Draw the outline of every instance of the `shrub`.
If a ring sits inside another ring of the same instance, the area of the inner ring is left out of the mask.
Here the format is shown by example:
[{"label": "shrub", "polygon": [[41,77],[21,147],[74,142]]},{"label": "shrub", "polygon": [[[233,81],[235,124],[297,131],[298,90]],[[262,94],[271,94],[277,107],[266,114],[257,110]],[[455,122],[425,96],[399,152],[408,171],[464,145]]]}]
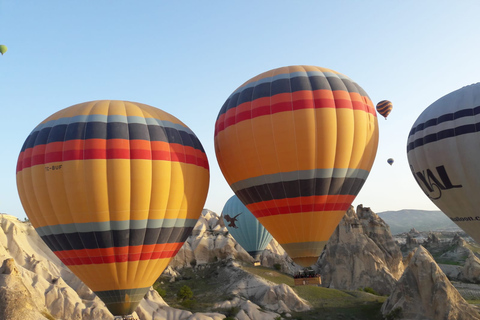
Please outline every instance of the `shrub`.
[{"label": "shrub", "polygon": [[387,320],[391,320],[400,319],[402,316],[402,308],[400,307],[396,307],[398,308],[395,308],[385,316],[385,319]]},{"label": "shrub", "polygon": [[278,271],[282,270],[281,269],[281,264],[277,263],[273,265],[274,269]]},{"label": "shrub", "polygon": [[160,287],[159,287],[155,288],[155,289],[162,298],[165,298],[166,294],[166,290]]},{"label": "shrub", "polygon": [[362,290],[365,292],[376,295],[380,295],[380,294],[376,292],[373,288],[370,287],[366,287]]},{"label": "shrub", "polygon": [[182,307],[186,308],[187,309],[192,309],[192,307],[196,304],[196,300],[194,299],[187,299],[185,300],[184,300],[180,303]]},{"label": "shrub", "polygon": [[190,287],[186,285],[185,285],[181,287],[177,294],[177,299],[182,301],[192,299],[193,297],[193,293]]}]

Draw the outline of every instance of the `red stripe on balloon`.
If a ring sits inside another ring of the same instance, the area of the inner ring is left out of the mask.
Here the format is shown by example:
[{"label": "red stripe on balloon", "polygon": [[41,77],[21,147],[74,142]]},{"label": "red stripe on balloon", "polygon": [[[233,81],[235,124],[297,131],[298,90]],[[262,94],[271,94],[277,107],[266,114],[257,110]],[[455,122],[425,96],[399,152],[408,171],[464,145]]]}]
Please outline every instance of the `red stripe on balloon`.
[{"label": "red stripe on balloon", "polygon": [[[81,143],[76,143],[77,141],[55,142],[50,149],[50,144],[44,145],[39,145],[21,152],[17,164],[17,172],[29,167],[36,165],[46,164],[54,162],[77,160],[104,159],[129,159],[162,160],[192,164],[208,169],[208,160],[205,154],[201,151],[192,147],[161,142],[153,142],[148,144],[152,148],[144,149],[134,148],[134,144],[130,145],[130,149],[100,148],[101,144],[96,141],[90,144],[88,140]],[[60,145],[66,148],[59,148]],[[87,148],[91,146],[94,148]]]},{"label": "red stripe on balloon", "polygon": [[86,249],[62,251],[54,251],[58,258],[66,265],[85,265],[111,263],[118,263],[132,261],[149,260],[169,258],[174,257],[183,245],[183,243],[173,243],[150,245],[98,249]]},{"label": "red stripe on balloon", "polygon": [[[275,96],[271,97],[261,98],[241,104],[228,110],[219,116],[216,122],[215,129],[215,136],[221,131],[230,126],[243,121],[266,115],[269,115],[281,112],[292,111],[307,109],[333,108],[340,109],[346,109],[361,110],[376,116],[376,112],[374,108],[359,100],[355,99],[350,100],[337,98],[326,98],[323,96],[311,99],[293,99],[290,101],[280,101],[276,103],[271,101]],[[245,111],[245,105],[250,107]]]}]

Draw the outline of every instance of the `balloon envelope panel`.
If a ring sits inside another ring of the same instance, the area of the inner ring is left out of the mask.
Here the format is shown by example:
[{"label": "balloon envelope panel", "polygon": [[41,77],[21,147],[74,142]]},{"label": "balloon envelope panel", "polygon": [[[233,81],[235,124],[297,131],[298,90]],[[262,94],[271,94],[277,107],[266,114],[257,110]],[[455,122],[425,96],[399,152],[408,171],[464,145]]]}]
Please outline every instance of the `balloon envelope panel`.
[{"label": "balloon envelope panel", "polygon": [[222,211],[222,216],[228,230],[235,240],[255,259],[259,259],[261,253],[272,240],[272,236],[261,224],[258,220],[245,206],[238,198],[235,194],[226,203]]},{"label": "balloon envelope panel", "polygon": [[454,91],[436,101],[423,111],[414,124],[409,134],[407,144],[407,156],[414,177],[422,190],[432,201],[435,205],[466,232],[476,241],[480,244],[480,215],[478,211],[480,204],[479,190],[480,186],[480,84],[478,83]]},{"label": "balloon envelope panel", "polygon": [[251,79],[238,88],[225,102],[216,121],[215,132],[215,147],[218,163],[227,181],[237,196],[281,245],[294,261],[304,266],[309,266],[315,263],[325,244],[366,180],[377,150],[378,138],[378,126],[375,108],[368,96],[360,86],[344,75],[329,69],[312,66],[292,66],[272,70]]},{"label": "balloon envelope panel", "polygon": [[154,107],[134,102],[104,100],[78,104],[62,110],[49,117],[34,129],[24,143],[17,164],[17,186],[22,203],[31,222],[41,237],[57,256],[88,286],[103,300],[114,315],[124,315],[132,313],[147,291],[181,247],[196,223],[205,202],[209,180],[208,162],[202,146],[192,131],[175,117]]}]

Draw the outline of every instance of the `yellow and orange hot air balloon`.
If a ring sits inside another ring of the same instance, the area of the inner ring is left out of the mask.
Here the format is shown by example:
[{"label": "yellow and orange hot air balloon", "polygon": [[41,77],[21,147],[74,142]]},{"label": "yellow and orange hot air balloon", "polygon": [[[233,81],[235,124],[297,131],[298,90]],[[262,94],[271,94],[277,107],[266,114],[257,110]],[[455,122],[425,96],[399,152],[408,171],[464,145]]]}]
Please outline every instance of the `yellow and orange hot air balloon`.
[{"label": "yellow and orange hot air balloon", "polygon": [[221,109],[215,125],[215,147],[218,163],[228,183],[239,198],[281,245],[295,262],[305,267],[315,263],[324,246],[365,182],[375,157],[378,143],[378,125],[375,108],[365,91],[348,77],[333,70],[312,66],[291,66],[272,70],[261,74],[246,82],[230,95]]},{"label": "yellow and orange hot air balloon", "polygon": [[376,104],[376,109],[380,115],[381,115],[386,119],[391,112],[393,108],[393,105],[391,101],[387,100],[383,100]]},{"label": "yellow and orange hot air balloon", "polygon": [[52,115],[37,126],[26,139],[18,159],[17,170],[17,185],[22,204],[31,222],[41,237],[60,259],[66,265],[105,302],[108,309],[116,316],[124,316],[132,313],[147,291],[181,247],[196,223],[203,207],[208,190],[209,174],[207,157],[197,137],[186,125],[171,115],[156,108],[140,103],[104,100],[81,103],[62,110]]}]

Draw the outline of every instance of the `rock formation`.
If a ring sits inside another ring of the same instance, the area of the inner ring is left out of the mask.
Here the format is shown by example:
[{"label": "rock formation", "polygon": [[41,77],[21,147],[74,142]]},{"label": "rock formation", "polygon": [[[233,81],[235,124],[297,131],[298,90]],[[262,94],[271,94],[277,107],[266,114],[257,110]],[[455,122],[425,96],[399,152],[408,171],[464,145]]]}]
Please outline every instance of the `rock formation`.
[{"label": "rock formation", "polygon": [[389,294],[397,280],[401,276],[403,269],[402,255],[391,234],[388,225],[369,208],[358,205],[357,212],[351,207],[329,240],[323,253],[317,263],[319,271],[322,277],[322,286],[339,289],[357,290],[359,288],[370,287],[380,294]]},{"label": "rock formation", "polygon": [[479,284],[480,282],[480,260],[473,252],[469,250],[468,256],[466,260],[465,259],[465,264],[461,270],[459,276],[458,274],[458,278],[462,281],[466,282]]},{"label": "rock formation", "polygon": [[[221,217],[208,210],[203,210],[202,214],[193,230],[192,234],[187,240],[173,260],[168,264],[173,268],[179,268],[204,265],[215,261],[232,259],[247,262],[253,263],[253,259],[234,239],[228,232]],[[288,273],[292,274],[299,269],[293,262],[280,245],[273,239],[261,255],[260,260],[263,266],[272,267],[276,264],[280,265],[282,271]]]},{"label": "rock formation", "polygon": [[479,313],[471,306],[467,303],[453,286],[438,266],[428,251],[424,247],[420,246],[411,253],[408,258],[408,265],[389,297],[384,303],[381,310],[384,316],[396,319],[422,320],[426,319],[433,320],[469,320],[480,319]]},{"label": "rock formation", "polygon": [[[104,303],[67,268],[61,262],[44,243],[29,223],[21,222],[16,218],[2,213],[0,222],[0,319],[19,320],[37,320],[54,319],[91,320],[95,319],[114,320],[112,316],[105,307]],[[242,302],[237,305],[239,312],[238,319],[253,320],[258,312],[264,312],[255,302],[268,309],[272,319],[279,317],[277,310],[302,310],[310,308],[287,286],[278,286],[267,281],[255,280],[255,276],[249,279],[248,273],[233,266],[223,271],[242,275],[245,279],[236,278],[239,282],[225,280],[218,296],[220,300],[228,290]],[[228,260],[235,258],[246,261],[252,258],[240,247],[237,252],[237,243],[225,231],[216,215],[205,209],[191,237],[191,241],[184,246],[184,255],[182,259],[177,258],[177,265],[192,267],[190,261],[195,260],[199,267],[216,258]],[[155,290],[151,288],[134,313],[135,319],[146,320],[160,319],[177,320],[217,320],[224,319],[225,315],[217,312],[207,313],[194,313],[169,307]],[[273,245],[269,254],[265,259],[274,262],[282,259],[273,252],[284,252],[281,248]],[[164,271],[173,281],[179,275],[175,268],[175,262]]]}]

